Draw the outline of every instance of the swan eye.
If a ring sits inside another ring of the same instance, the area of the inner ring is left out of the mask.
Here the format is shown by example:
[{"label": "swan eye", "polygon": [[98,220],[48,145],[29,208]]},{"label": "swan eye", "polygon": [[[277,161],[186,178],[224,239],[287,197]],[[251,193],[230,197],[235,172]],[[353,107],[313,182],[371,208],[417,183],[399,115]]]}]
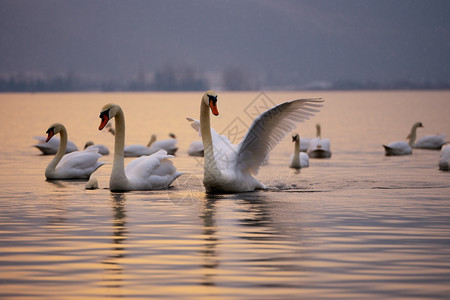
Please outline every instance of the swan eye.
[{"label": "swan eye", "polygon": [[217,100],[217,96],[209,95],[208,96],[210,104],[212,102],[213,105],[216,105]]},{"label": "swan eye", "polygon": [[110,109],[108,109],[106,110],[101,112],[99,117],[100,117],[102,120],[105,115],[109,120],[109,113]]}]

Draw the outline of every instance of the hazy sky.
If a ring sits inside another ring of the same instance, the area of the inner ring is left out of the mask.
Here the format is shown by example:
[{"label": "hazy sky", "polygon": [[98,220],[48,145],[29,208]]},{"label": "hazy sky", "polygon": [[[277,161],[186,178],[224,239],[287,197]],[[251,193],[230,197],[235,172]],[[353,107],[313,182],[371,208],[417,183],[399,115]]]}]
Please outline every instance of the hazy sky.
[{"label": "hazy sky", "polygon": [[399,79],[422,80],[450,80],[450,0],[288,0],[269,1],[247,0],[163,0],[159,1],[59,0],[0,0],[0,73],[39,72],[50,74],[71,70],[81,74],[90,74],[107,78],[135,77],[139,70],[150,72],[167,64],[189,66],[200,72],[220,72],[229,67],[242,67],[252,76],[269,76],[280,81],[293,81],[302,84],[313,81],[346,79],[386,81]]}]

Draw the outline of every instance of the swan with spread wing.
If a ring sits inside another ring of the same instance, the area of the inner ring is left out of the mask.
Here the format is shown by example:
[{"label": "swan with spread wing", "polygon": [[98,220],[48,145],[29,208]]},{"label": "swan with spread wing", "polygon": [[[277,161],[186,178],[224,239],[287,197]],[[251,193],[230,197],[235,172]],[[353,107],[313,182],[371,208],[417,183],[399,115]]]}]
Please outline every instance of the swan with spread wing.
[{"label": "swan with spread wing", "polygon": [[280,141],[300,123],[312,117],[322,105],[323,100],[319,98],[294,100],[277,105],[259,115],[254,121],[243,140],[235,146],[225,137],[214,132],[210,125],[210,110],[216,117],[219,113],[217,107],[218,97],[214,91],[208,91],[202,96],[200,111],[200,128],[204,149],[204,175],[203,182],[207,193],[228,193],[253,191],[259,189],[263,189],[267,187],[254,177],[269,153]]}]

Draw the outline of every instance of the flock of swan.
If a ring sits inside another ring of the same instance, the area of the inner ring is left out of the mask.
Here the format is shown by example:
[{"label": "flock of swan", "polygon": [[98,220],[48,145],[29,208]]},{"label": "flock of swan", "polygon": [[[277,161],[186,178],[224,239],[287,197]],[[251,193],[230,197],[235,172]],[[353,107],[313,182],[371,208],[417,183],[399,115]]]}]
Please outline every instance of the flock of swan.
[{"label": "flock of swan", "polygon": [[[322,105],[323,100],[319,98],[300,99],[282,103],[264,112],[255,119],[242,141],[236,145],[232,144],[227,137],[218,134],[210,125],[210,112],[215,116],[219,115],[218,106],[218,95],[213,91],[208,91],[202,96],[200,110],[200,120],[187,118],[193,128],[202,137],[201,141],[193,142],[187,151],[190,156],[204,156],[204,170],[203,183],[207,193],[229,193],[253,191],[267,187],[255,178],[260,168],[266,161],[271,150],[290,132],[296,128],[298,124],[314,116]],[[105,104],[100,113],[101,122],[98,130],[106,128],[115,136],[113,165],[109,185],[111,191],[151,190],[168,188],[182,173],[178,172],[171,159],[177,150],[175,135],[171,134],[170,139],[159,141],[153,135],[148,145],[133,145],[125,146],[125,121],[124,112],[118,104]],[[104,146],[88,142],[83,150],[79,152],[75,145],[68,141],[67,131],[63,124],[55,123],[48,128],[46,140],[36,145],[44,154],[56,154],[45,170],[45,175],[48,180],[61,179],[89,179],[92,173],[105,163],[97,161],[110,151]],[[442,148],[439,166],[441,170],[449,170],[450,145],[445,145],[444,136],[427,136],[415,143],[417,128],[424,126],[419,122],[414,125],[408,138],[410,142],[394,142],[384,146],[387,155],[406,155],[412,153],[412,148]],[[309,158],[331,158],[330,143],[329,139],[321,139],[320,125],[316,124],[317,134],[315,139],[300,139],[298,134],[293,134],[294,152],[291,156],[289,167],[297,169],[309,167]],[[98,184],[95,178],[91,178],[86,184],[86,188],[97,188]],[[124,165],[124,157],[139,157]],[[111,126],[111,118],[115,123],[115,130]],[[58,132],[61,138],[54,137]]]}]

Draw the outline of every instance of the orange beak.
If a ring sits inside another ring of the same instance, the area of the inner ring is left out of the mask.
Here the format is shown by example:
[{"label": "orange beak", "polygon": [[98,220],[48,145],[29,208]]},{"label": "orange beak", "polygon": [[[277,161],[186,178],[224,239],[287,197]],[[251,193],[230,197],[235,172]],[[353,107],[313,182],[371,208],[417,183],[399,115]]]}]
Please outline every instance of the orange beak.
[{"label": "orange beak", "polygon": [[209,103],[209,107],[210,106],[212,112],[215,116],[219,115],[218,109],[217,108],[217,104],[212,102],[211,100]]},{"label": "orange beak", "polygon": [[54,134],[53,130],[49,130],[48,132],[47,130],[48,135],[46,141],[44,142],[48,142],[54,135]]},{"label": "orange beak", "polygon": [[105,127],[109,120],[108,116],[105,114],[101,116],[102,118],[101,122],[99,126],[99,130],[101,130]]}]

